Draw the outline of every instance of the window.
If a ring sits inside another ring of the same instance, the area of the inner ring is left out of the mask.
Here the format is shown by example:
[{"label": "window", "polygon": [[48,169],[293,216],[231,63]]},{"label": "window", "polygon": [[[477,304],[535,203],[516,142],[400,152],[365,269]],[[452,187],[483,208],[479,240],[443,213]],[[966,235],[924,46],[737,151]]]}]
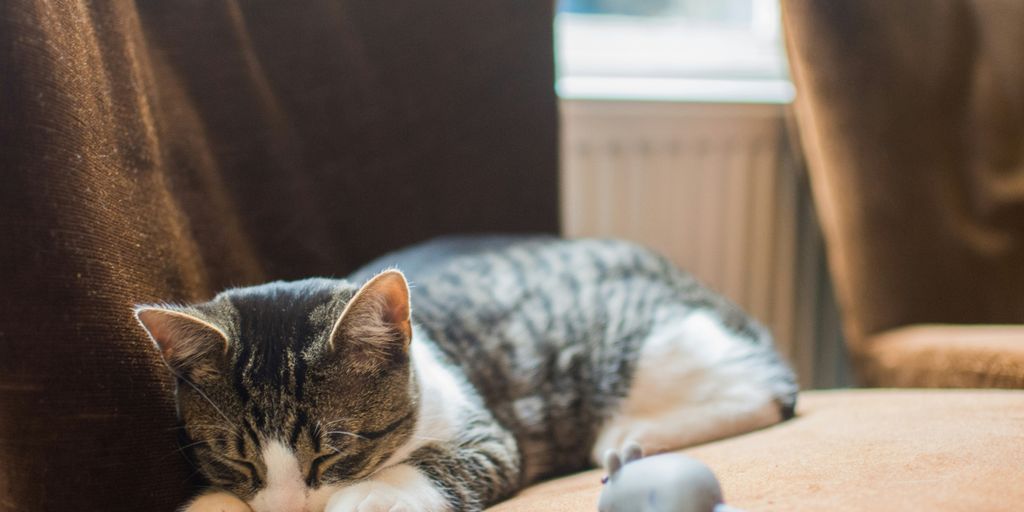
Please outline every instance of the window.
[{"label": "window", "polygon": [[788,80],[781,38],[778,0],[561,0],[556,23],[556,42],[559,70],[558,92],[563,98],[650,99],[691,101],[784,103],[792,100],[793,90]]}]

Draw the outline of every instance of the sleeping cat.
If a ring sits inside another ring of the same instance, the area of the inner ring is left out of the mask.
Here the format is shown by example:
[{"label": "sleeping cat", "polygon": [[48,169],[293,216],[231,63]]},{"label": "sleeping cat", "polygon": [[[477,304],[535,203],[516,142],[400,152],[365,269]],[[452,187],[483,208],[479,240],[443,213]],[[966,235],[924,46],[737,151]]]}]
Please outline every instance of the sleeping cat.
[{"label": "sleeping cat", "polygon": [[479,510],[544,477],[578,470],[596,462],[604,451],[634,440],[650,452],[674,449],[767,426],[792,415],[797,391],[793,374],[774,351],[769,333],[737,308],[647,249],[621,241],[500,238],[441,239],[382,258],[368,266],[375,270],[395,265],[411,273],[413,294],[400,270],[355,273],[353,280],[310,279],[226,290],[207,303],[188,306],[139,306],[135,312],[177,378],[177,405],[198,466],[213,488],[186,506],[187,512],[234,511],[277,512],[430,512]]}]

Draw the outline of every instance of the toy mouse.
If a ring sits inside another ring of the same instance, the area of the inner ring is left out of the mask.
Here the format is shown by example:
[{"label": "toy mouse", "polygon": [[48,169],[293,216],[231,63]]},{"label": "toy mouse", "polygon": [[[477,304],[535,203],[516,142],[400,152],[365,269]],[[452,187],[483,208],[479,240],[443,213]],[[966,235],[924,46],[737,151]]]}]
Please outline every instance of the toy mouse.
[{"label": "toy mouse", "polygon": [[641,447],[633,442],[624,448],[621,456],[612,450],[605,453],[605,467],[608,472],[600,497],[598,507],[599,512],[741,512],[724,504],[720,486],[715,476],[706,465],[695,459],[676,453],[656,455],[644,458]]}]

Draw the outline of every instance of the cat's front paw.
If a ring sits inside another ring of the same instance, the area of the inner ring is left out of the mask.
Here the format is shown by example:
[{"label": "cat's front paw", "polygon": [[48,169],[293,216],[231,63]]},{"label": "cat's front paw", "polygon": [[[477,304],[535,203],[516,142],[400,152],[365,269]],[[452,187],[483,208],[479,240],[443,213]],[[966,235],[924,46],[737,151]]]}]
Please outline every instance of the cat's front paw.
[{"label": "cat's front paw", "polygon": [[243,501],[234,495],[226,492],[218,491],[202,495],[197,498],[185,507],[182,512],[252,512],[251,508]]},{"label": "cat's front paw", "polygon": [[412,494],[401,489],[387,484],[370,482],[358,484],[339,492],[329,501],[325,512],[425,512]]},{"label": "cat's front paw", "polygon": [[328,501],[325,512],[447,512],[449,508],[441,492],[418,470],[406,464],[401,464],[384,470],[368,480],[342,489],[334,493]]}]

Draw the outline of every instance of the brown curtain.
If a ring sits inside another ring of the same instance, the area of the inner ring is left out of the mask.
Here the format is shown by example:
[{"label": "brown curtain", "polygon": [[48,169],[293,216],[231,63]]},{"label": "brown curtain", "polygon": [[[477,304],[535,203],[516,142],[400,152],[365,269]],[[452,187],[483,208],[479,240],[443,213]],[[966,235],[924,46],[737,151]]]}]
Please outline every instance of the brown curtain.
[{"label": "brown curtain", "polygon": [[135,302],[201,300],[227,286],[312,275],[340,276],[379,253],[441,233],[487,231],[557,231],[556,115],[549,1],[453,0],[442,2],[374,2],[316,0],[307,2],[85,1],[0,1],[0,457],[0,511],[68,510],[101,511],[173,510],[188,494],[190,468],[177,450],[171,383],[129,311]]},{"label": "brown curtain", "polygon": [[[783,10],[801,134],[808,154],[814,195],[822,221],[846,330],[864,382],[879,385],[975,385],[1024,386],[1024,350],[1007,350],[1007,330],[953,329],[930,325],[925,337],[919,329],[909,337],[892,329],[923,324],[1017,324],[1024,322],[1024,2],[1013,0],[785,0]],[[1016,347],[1024,346],[1023,330],[1016,333]]]}]

